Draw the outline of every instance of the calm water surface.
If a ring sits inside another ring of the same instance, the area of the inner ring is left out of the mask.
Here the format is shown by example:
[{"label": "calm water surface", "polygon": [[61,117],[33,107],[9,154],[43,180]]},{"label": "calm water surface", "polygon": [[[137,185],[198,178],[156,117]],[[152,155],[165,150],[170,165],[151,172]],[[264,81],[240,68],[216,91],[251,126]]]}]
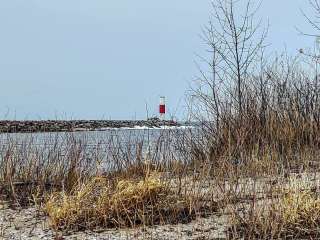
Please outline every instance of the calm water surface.
[{"label": "calm water surface", "polygon": [[121,162],[125,163],[137,161],[137,156],[142,156],[142,159],[161,161],[176,160],[181,157],[180,151],[182,146],[190,134],[190,129],[186,128],[172,128],[156,129],[139,128],[135,129],[111,129],[100,131],[64,132],[50,133],[20,133],[0,134],[0,161],[4,159],[8,150],[15,153],[15,156],[22,159],[29,159],[33,157],[45,162],[59,160],[76,156],[86,161],[100,162],[104,166],[109,166],[116,162]]}]

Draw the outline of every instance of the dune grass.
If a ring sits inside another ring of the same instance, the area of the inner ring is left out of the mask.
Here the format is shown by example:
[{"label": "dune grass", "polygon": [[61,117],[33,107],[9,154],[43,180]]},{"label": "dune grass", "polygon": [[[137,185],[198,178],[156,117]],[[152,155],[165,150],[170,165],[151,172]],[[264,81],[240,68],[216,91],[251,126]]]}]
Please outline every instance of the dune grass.
[{"label": "dune grass", "polygon": [[270,202],[264,201],[254,208],[250,208],[246,215],[241,218],[236,216],[233,229],[230,228],[231,238],[234,239],[242,238],[247,239],[314,239],[319,237],[320,213],[320,198],[313,192],[307,190],[305,191],[290,191],[286,193],[278,199],[274,199]]},{"label": "dune grass", "polygon": [[161,179],[158,173],[151,173],[141,180],[119,180],[112,184],[105,177],[95,177],[87,183],[76,187],[70,195],[63,192],[54,193],[50,195],[44,205],[44,210],[48,215],[53,229],[73,230],[90,229],[98,227],[133,227],[139,225],[150,225],[167,223],[188,222],[196,215],[190,205],[189,199],[176,195]]}]

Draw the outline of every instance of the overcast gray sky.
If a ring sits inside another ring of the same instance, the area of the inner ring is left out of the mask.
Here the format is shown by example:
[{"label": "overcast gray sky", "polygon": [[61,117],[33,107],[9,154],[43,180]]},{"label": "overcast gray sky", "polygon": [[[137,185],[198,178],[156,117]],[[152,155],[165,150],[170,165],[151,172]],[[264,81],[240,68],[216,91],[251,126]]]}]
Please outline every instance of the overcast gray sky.
[{"label": "overcast gray sky", "polygon": [[[156,113],[159,96],[166,95],[170,113],[182,117],[184,106],[183,98],[188,85],[198,73],[194,63],[197,53],[201,54],[205,48],[198,35],[208,20],[210,11],[210,0],[163,0],[159,1],[141,0],[27,0],[2,0],[0,6],[0,117],[23,119],[72,118],[81,119],[99,119],[103,118],[122,119],[145,118],[147,102],[150,116]],[[305,22],[300,12],[300,8],[308,9],[307,0],[264,0],[259,13],[262,18],[270,22],[268,41],[272,50],[283,50],[285,46],[291,54],[297,49],[310,45],[312,40],[298,35],[295,26],[309,31],[310,27]]]}]

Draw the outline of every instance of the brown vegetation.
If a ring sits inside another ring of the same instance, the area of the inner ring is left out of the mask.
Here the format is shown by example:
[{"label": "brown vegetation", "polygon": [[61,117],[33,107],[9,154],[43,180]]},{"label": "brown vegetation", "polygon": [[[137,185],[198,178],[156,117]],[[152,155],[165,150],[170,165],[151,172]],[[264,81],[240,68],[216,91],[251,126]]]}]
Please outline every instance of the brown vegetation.
[{"label": "brown vegetation", "polygon": [[20,144],[14,141],[4,144],[0,152],[0,193],[18,204],[39,203],[50,218],[52,225],[55,229],[90,229],[98,227],[127,227],[188,221],[198,216],[204,216],[218,210],[222,213],[229,213],[231,225],[228,232],[230,238],[257,239],[311,237],[318,237],[320,218],[319,179],[320,163],[319,159],[320,145],[320,90],[317,59],[306,56],[289,57],[285,54],[266,60],[263,56],[265,31],[257,35],[259,25],[253,25],[254,11],[249,0],[242,21],[237,22],[235,17],[237,1],[219,1],[214,4],[213,20],[221,24],[219,28],[212,23],[205,29],[203,38],[207,43],[211,56],[204,61],[208,64],[207,72],[203,70],[191,94],[192,116],[202,124],[193,129],[184,131],[172,131],[164,130],[160,136],[149,138],[149,132],[145,133],[148,137],[138,140],[137,136],[127,136],[125,143],[111,137],[95,144],[93,150],[85,137],[77,140],[72,133],[63,141],[48,137],[50,144],[42,143],[40,148],[35,143],[39,140],[29,139]]},{"label": "brown vegetation", "polygon": [[116,182],[114,187],[106,178],[101,177],[97,177],[75,189],[70,195],[63,193],[58,193],[52,194],[46,202],[45,207],[45,211],[49,216],[53,227],[57,229],[90,229],[98,227],[133,227],[137,225],[150,225],[168,223],[187,222],[194,218],[195,213],[190,204],[191,200],[177,195],[164,184],[156,173],[152,173],[139,181],[121,180]]}]

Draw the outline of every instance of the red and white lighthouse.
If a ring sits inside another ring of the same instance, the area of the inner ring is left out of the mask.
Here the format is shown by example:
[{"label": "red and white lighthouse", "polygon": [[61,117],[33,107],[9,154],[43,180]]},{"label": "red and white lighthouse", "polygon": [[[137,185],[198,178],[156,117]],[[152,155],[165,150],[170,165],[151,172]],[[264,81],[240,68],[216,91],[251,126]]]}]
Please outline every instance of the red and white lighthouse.
[{"label": "red and white lighthouse", "polygon": [[159,116],[161,120],[165,120],[166,108],[165,101],[165,97],[163,96],[160,97],[159,112]]}]

